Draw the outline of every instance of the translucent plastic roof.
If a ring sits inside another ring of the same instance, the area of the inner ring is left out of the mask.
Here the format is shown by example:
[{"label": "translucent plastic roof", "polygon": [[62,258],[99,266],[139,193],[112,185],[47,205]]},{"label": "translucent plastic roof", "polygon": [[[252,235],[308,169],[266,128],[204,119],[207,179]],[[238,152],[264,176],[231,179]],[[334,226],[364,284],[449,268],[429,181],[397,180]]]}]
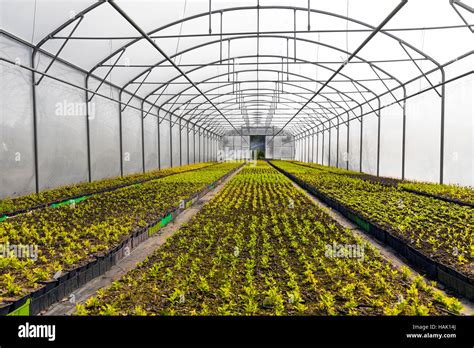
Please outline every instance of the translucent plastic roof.
[{"label": "translucent plastic roof", "polygon": [[98,1],[2,0],[1,19],[2,29],[65,61],[69,62],[112,84],[157,106],[162,113],[169,113],[208,126],[220,134],[246,126],[274,126],[297,134],[325,119],[345,119],[352,113],[359,114],[379,108],[379,96],[388,96],[393,103],[403,97],[402,88],[407,82],[424,75],[423,84],[434,87],[439,94],[443,77],[439,66],[473,51],[473,0],[330,0],[243,0],[239,1],[211,0]]}]

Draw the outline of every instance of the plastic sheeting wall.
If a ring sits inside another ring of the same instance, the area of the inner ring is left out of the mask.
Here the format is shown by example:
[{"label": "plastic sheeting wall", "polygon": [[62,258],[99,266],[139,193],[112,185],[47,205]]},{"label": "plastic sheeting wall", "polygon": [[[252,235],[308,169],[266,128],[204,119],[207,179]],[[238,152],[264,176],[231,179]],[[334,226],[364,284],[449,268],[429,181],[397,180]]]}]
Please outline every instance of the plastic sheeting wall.
[{"label": "plastic sheeting wall", "polygon": [[[91,168],[92,180],[96,180],[108,177],[120,176],[120,149],[118,103],[112,101],[96,95],[92,101],[93,107],[89,116],[90,134],[91,160]],[[118,90],[110,89],[112,94],[118,97]]]},{"label": "plastic sheeting wall", "polygon": [[180,164],[180,145],[181,147],[180,140],[180,132],[178,119],[174,117],[171,118],[171,119],[174,124],[172,124],[171,132],[172,136],[171,147],[172,145],[172,166],[179,166]]},{"label": "plastic sheeting wall", "polygon": [[[36,88],[37,116],[39,188],[41,190],[88,180],[86,123],[85,104],[85,92],[79,89],[45,77]],[[60,76],[64,79],[77,85],[84,85],[85,77],[82,73],[57,62],[51,66],[49,73],[55,76]],[[43,71],[51,60],[40,53],[37,65],[39,70]]]},{"label": "plastic sheeting wall", "polygon": [[[445,182],[449,183],[474,186],[474,112],[473,97],[474,77],[471,75],[465,78],[452,82],[446,86],[446,108],[445,131],[445,160],[444,164],[445,172]],[[469,60],[461,63],[468,65],[472,68],[474,61],[474,57],[471,56]],[[463,137],[458,135],[463,133]],[[451,72],[450,68],[447,73]]]},{"label": "plastic sheeting wall", "polygon": [[[377,175],[377,160],[379,160],[379,176],[402,178],[403,150],[403,102],[395,103],[393,97],[381,97],[381,105],[389,105],[380,110],[380,139],[378,139],[379,118],[376,113],[367,113],[362,120],[354,119],[349,122],[349,149],[347,149],[347,125],[339,125],[339,149],[337,153],[337,128],[335,127],[320,133],[315,137],[313,150],[312,135],[301,138],[296,141],[296,159],[345,168]],[[441,98],[433,89],[423,93],[410,97],[405,104],[406,115],[405,146],[405,179],[419,181],[440,182]],[[445,92],[444,171],[444,182],[474,187],[474,124],[472,98],[474,81],[472,74],[447,84]],[[473,57],[448,67],[447,75],[455,76],[463,71],[462,65],[472,63]],[[408,94],[416,93],[426,87],[417,83],[413,83],[407,87]],[[380,145],[380,154],[376,152]],[[458,136],[463,133],[467,136]]]},{"label": "plastic sheeting wall", "polygon": [[381,134],[380,145],[380,175],[388,177],[401,177],[402,173],[402,146],[403,124],[403,111],[400,105],[394,104],[382,110],[380,129]]},{"label": "plastic sheeting wall", "polygon": [[[143,171],[142,158],[142,149],[141,136],[142,132],[141,117],[141,111],[127,107],[122,113],[122,128],[123,150],[123,174],[125,175]],[[136,107],[140,107],[140,102],[134,98],[130,104]]]},{"label": "plastic sheeting wall", "polygon": [[362,153],[362,171],[370,174],[377,175],[377,156],[378,136],[377,138],[378,130],[378,117],[373,113],[365,116],[363,120],[363,130]]},{"label": "plastic sheeting wall", "polygon": [[[33,119],[31,81],[31,73],[25,70],[7,63],[0,62],[0,73],[2,77],[0,81],[0,175],[0,197],[26,194],[35,190],[33,139]],[[19,61],[24,64],[28,64],[32,50],[0,35],[0,56]]]},{"label": "plastic sheeting wall", "polygon": [[201,134],[199,140],[200,138],[200,158],[202,162],[206,161],[205,150],[205,139],[204,134]]},{"label": "plastic sheeting wall", "polygon": [[200,152],[200,135],[198,131],[196,129],[194,136],[194,147],[195,149],[194,154],[195,162],[199,162],[201,161]]},{"label": "plastic sheeting wall", "polygon": [[339,128],[339,146],[338,163],[338,167],[340,168],[347,169],[348,164],[347,135],[347,127],[345,124],[341,124]]},{"label": "plastic sheeting wall", "polygon": [[158,168],[158,130],[157,126],[158,118],[154,116],[148,115],[144,118],[144,122],[145,158],[145,171],[153,170]]},{"label": "plastic sheeting wall", "polygon": [[181,127],[181,165],[189,164],[188,159],[188,133],[187,128],[185,123]]},{"label": "plastic sheeting wall", "polygon": [[[168,120],[164,120],[159,126],[160,133],[158,138],[157,109],[153,108],[143,121],[142,129],[142,111],[135,109],[141,107],[141,101],[137,98],[133,98],[121,114],[121,125],[120,120],[119,104],[100,95],[94,95],[86,111],[86,92],[79,88],[45,77],[36,88],[39,190],[43,190],[88,180],[87,137],[87,114],[89,123],[91,179],[94,180],[121,175],[120,165],[122,160],[124,175],[158,168],[158,156],[161,168],[170,167],[170,130]],[[36,191],[35,184],[32,73],[26,69],[1,61],[0,98],[0,176],[0,198],[27,194]],[[31,49],[16,41],[0,35],[0,56],[30,67]],[[85,87],[86,79],[85,73],[56,61],[47,72],[80,87]],[[182,131],[182,145],[180,154],[179,125],[173,126],[173,166],[179,165],[181,156],[183,165],[188,163],[186,125]],[[119,100],[119,90],[105,83],[100,87],[99,94]],[[51,60],[48,56],[38,53],[36,61],[37,69],[44,70]],[[89,89],[94,90],[100,82],[92,77],[89,81]],[[194,146],[191,142],[189,161],[194,163]],[[120,125],[122,129],[122,153],[120,153]],[[122,101],[127,102],[130,96],[123,93]],[[210,151],[206,158],[212,158]],[[201,161],[205,159],[202,152]]]},{"label": "plastic sheeting wall", "polygon": [[439,178],[440,125],[440,98],[432,91],[414,97],[407,102],[406,141],[406,165],[405,178],[415,180],[436,182]]},{"label": "plastic sheeting wall", "polygon": [[170,147],[170,123],[168,119],[162,119],[160,126],[160,168],[167,168],[171,166]]},{"label": "plastic sheeting wall", "polygon": [[195,156],[196,150],[196,144],[195,140],[196,138],[196,134],[193,128],[191,127],[190,126],[189,141],[189,152],[190,164],[191,164],[196,162]]}]

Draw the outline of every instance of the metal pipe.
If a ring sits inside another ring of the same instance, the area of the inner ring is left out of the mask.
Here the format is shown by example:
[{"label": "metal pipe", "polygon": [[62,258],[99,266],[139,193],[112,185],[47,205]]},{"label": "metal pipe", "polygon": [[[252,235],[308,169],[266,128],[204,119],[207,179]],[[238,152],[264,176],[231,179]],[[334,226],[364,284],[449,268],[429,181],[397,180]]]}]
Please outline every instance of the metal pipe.
[{"label": "metal pipe", "polygon": [[[282,128],[285,128],[287,124],[291,122],[291,120],[295,118],[319,93],[323,89],[332,81],[334,77],[338,75],[341,70],[356,56],[361,49],[365,47],[368,42],[373,38],[392,17],[407,3],[407,0],[401,0],[398,6],[393,10],[391,12],[379,25],[362,43],[347,59],[346,62],[341,65],[322,86],[318,90],[309,100],[306,104],[301,107],[296,113]],[[278,133],[281,132],[281,128]]]},{"label": "metal pipe", "polygon": [[[108,3],[128,22],[141,34],[143,38],[151,44],[169,63],[173,65],[173,67],[193,86],[211,105],[215,105],[208,98],[199,88],[180,67],[158,46],[148,35],[148,34],[141,29],[113,0],[110,0]],[[229,120],[229,124],[236,130],[237,130],[230,121]],[[226,119],[225,114],[224,116],[221,112],[221,116]],[[220,111],[214,106],[219,113]]]}]

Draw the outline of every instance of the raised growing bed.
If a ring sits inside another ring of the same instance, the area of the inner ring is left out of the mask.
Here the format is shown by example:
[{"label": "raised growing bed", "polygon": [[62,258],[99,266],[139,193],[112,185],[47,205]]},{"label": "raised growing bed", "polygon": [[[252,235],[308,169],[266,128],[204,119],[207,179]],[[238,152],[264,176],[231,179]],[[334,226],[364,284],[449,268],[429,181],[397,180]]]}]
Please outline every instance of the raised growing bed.
[{"label": "raised growing bed", "polygon": [[105,273],[120,260],[127,256],[129,252],[170,223],[183,211],[240,168],[244,164],[241,164],[202,189],[184,201],[184,205],[180,205],[170,208],[161,218],[134,232],[122,240],[120,244],[100,255],[96,255],[93,260],[84,265],[75,268],[66,272],[57,278],[43,283],[43,286],[31,293],[15,301],[6,303],[0,303],[0,315],[36,315],[43,311],[55,303],[60,301],[74,291],[95,278]]},{"label": "raised growing bed", "polygon": [[[474,192],[469,188],[463,187],[463,188],[451,185],[442,185],[430,183],[421,183],[394,178],[377,176],[365,173],[356,172],[339,168],[335,168],[321,165],[296,161],[289,161],[292,163],[305,167],[339,175],[344,175],[387,186],[397,187],[404,191],[420,195],[441,200],[446,202],[470,207],[474,207]],[[453,197],[453,195],[461,195],[461,190],[464,190],[465,200]],[[418,189],[410,188],[412,187],[418,187]],[[428,189],[434,192],[427,192]]]},{"label": "raised growing bed", "polygon": [[377,224],[369,221],[353,210],[326,195],[313,186],[308,184],[294,175],[269,162],[273,167],[315,196],[332,208],[338,211],[346,217],[357,224],[363,230],[394,249],[418,270],[425,274],[430,278],[438,281],[463,296],[472,301],[474,300],[474,280],[452,268],[434,260],[418,250],[409,245],[404,241],[391,233]]},{"label": "raised growing bed", "polygon": [[[55,192],[57,196],[62,196],[57,199],[38,198],[34,195],[23,196],[12,199],[13,204],[27,197],[34,196],[33,201],[38,201],[47,200],[39,204],[16,203],[24,208],[18,208],[8,211],[0,211],[0,222],[8,218],[31,211],[48,207],[55,207],[67,204],[77,203],[93,195],[108,192],[129,186],[141,184],[153,180],[159,179],[171,175],[202,169],[218,163],[198,163],[179,167],[168,168],[161,170],[148,172],[143,174],[133,174],[123,177],[111,179],[105,179],[100,181],[89,183],[83,183],[50,190],[45,192]],[[68,190],[82,191],[74,195],[68,194]],[[97,189],[96,186],[104,188]]]},{"label": "raised growing bed", "polygon": [[445,201],[445,202],[452,203],[473,208],[474,208],[474,203],[463,201],[458,199],[450,198],[430,193],[424,192],[417,190],[407,188],[399,185],[399,186],[402,190],[420,195],[427,197],[434,198]]}]

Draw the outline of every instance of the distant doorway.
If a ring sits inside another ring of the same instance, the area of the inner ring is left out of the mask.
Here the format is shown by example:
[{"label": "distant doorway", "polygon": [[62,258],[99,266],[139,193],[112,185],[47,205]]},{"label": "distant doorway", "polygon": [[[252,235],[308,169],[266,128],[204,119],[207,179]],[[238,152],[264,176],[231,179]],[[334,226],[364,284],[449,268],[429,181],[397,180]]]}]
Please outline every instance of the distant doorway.
[{"label": "distant doorway", "polygon": [[256,151],[257,153],[257,159],[264,159],[265,157],[265,144],[266,136],[264,135],[250,135],[250,150],[252,151]]}]

